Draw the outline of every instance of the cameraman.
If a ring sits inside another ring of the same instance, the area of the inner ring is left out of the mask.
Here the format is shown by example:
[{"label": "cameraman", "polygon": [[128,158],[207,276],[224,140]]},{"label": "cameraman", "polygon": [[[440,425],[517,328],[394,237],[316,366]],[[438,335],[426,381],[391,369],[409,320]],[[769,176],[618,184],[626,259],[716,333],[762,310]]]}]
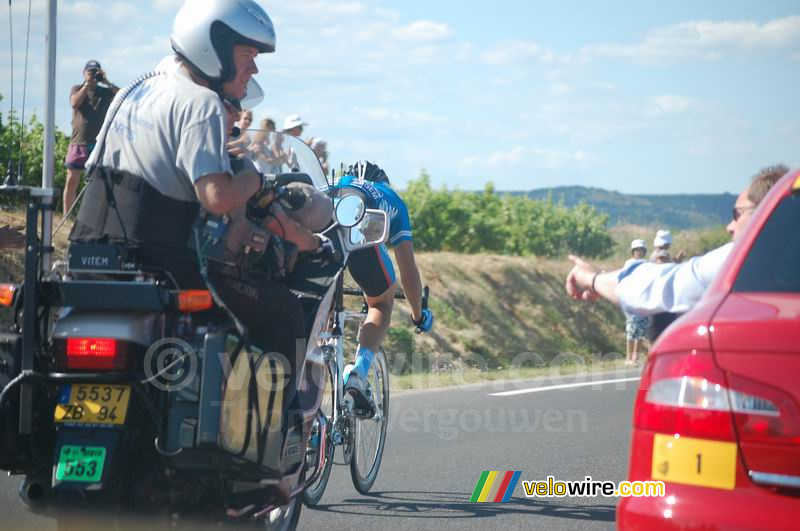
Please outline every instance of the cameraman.
[{"label": "cameraman", "polygon": [[[238,171],[232,168],[226,145],[228,137],[226,101],[244,99],[251,77],[258,72],[256,56],[275,51],[275,32],[269,16],[255,0],[205,0],[202,12],[196,12],[196,2],[186,2],[176,16],[170,38],[174,54],[164,59],[155,72],[142,78],[118,94],[97,147],[86,165],[92,175],[70,238],[72,242],[122,244],[141,267],[166,271],[181,289],[205,288],[197,253],[186,246],[200,208],[217,216],[244,208],[252,198],[269,199],[272,182],[248,168]],[[221,299],[249,330],[254,343],[266,350],[280,353],[291,362],[293,376],[304,353],[295,342],[304,340],[305,326],[302,306],[286,285],[271,278],[241,279],[208,270]],[[322,244],[315,236],[309,248]]]},{"label": "cameraman", "polygon": [[63,211],[65,215],[74,203],[81,173],[88,158],[95,144],[107,111],[115,95],[119,89],[114,84],[109,82],[104,71],[96,60],[89,60],[83,69],[84,80],[83,84],[72,86],[70,93],[70,103],[73,110],[72,127],[73,128],[65,162],[67,169],[66,181],[63,194]]}]

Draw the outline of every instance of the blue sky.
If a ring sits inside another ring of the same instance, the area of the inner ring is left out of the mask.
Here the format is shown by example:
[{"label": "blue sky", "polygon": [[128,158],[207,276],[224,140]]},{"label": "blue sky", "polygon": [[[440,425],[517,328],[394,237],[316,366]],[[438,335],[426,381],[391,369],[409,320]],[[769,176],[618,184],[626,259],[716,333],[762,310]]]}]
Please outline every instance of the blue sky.
[{"label": "blue sky", "polygon": [[[448,1],[296,0],[280,2],[262,1],[277,26],[278,52],[260,58],[257,78],[266,91],[266,100],[253,111],[257,120],[268,116],[280,123],[287,114],[299,112],[310,125],[305,134],[327,139],[333,164],[365,157],[379,162],[400,187],[425,167],[435,185],[478,190],[489,180],[503,190],[578,184],[635,193],[697,193],[738,192],[760,167],[781,161],[791,166],[800,164],[800,107],[797,96],[800,67],[800,5],[797,1],[611,2],[519,2],[504,0],[476,3]],[[80,71],[87,58],[97,58],[118,85],[152,68],[168,51],[168,32],[181,0],[123,1],[59,1],[57,126],[69,132],[70,111],[67,100],[69,86],[80,82]],[[28,107],[42,109],[44,1],[33,0]],[[20,105],[27,2],[12,0],[15,65],[15,104]],[[10,73],[7,5],[0,14],[0,90],[3,110],[9,105]]]}]

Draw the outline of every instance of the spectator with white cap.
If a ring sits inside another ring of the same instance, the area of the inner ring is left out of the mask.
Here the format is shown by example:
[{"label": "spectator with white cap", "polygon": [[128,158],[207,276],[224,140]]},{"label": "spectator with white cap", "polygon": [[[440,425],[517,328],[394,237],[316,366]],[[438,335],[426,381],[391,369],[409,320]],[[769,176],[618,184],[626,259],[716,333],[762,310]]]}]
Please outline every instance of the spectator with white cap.
[{"label": "spectator with white cap", "polygon": [[301,117],[299,114],[291,114],[285,118],[283,125],[282,132],[288,135],[298,137],[302,134],[303,128],[308,125]]},{"label": "spectator with white cap", "polygon": [[656,262],[657,255],[659,255],[663,261],[663,253],[659,253],[659,251],[667,251],[667,257],[669,257],[669,250],[672,243],[672,236],[669,230],[658,230],[653,242],[654,250],[650,258],[650,262]]},{"label": "spectator with white cap", "polygon": [[[626,323],[625,327],[626,335],[626,365],[633,365],[638,363],[639,348],[642,342],[649,334],[651,322],[648,316],[637,315],[623,311],[626,317]],[[631,258],[626,261],[623,269],[627,269],[631,267],[635,264],[645,262],[645,257],[647,253],[646,242],[642,239],[634,239],[630,246]]]},{"label": "spectator with white cap", "polygon": [[[299,138],[303,131],[303,127],[309,125],[302,120],[299,114],[293,114],[286,117],[283,123],[282,134],[286,136],[290,136]],[[297,167],[297,157],[293,150],[290,146],[287,152],[283,147],[283,142],[280,134],[276,139],[273,150],[279,162],[285,163],[291,168]]]}]

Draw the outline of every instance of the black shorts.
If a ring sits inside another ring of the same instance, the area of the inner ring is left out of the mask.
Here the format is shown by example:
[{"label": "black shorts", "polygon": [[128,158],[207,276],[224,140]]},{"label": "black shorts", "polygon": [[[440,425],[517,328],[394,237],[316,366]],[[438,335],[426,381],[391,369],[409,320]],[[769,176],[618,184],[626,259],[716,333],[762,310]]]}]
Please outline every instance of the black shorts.
[{"label": "black shorts", "polygon": [[393,265],[384,244],[356,251],[349,256],[347,266],[354,280],[369,297],[376,297],[381,295],[397,281]]}]

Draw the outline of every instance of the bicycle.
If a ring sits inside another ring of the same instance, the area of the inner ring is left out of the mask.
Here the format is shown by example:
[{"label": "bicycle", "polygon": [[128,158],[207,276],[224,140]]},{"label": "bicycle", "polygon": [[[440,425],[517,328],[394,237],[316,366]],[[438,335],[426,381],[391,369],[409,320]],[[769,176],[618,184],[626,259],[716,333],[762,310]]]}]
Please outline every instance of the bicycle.
[{"label": "bicycle", "polygon": [[[317,482],[304,489],[304,503],[310,507],[317,505],[325,491],[334,461],[335,447],[342,446],[343,461],[337,464],[349,465],[354,486],[359,493],[367,494],[375,483],[379,471],[386,439],[386,433],[389,410],[389,372],[383,348],[376,352],[370,370],[369,379],[376,408],[376,414],[370,418],[359,418],[354,414],[352,398],[344,392],[343,372],[345,367],[344,326],[348,322],[363,322],[368,309],[365,303],[360,311],[349,311],[344,306],[344,295],[364,297],[363,290],[344,287],[341,275],[337,281],[330,330],[320,336],[326,341],[322,348],[327,368],[328,385],[331,391],[326,391],[320,410],[327,420],[328,427],[325,441],[318,441],[315,447],[309,448],[310,453],[322,448],[325,453],[322,471]],[[424,287],[423,308],[427,308],[428,288]],[[405,299],[404,293],[397,291],[395,299]],[[318,459],[310,458],[306,462],[317,463]],[[312,431],[312,439],[319,434]]]}]

